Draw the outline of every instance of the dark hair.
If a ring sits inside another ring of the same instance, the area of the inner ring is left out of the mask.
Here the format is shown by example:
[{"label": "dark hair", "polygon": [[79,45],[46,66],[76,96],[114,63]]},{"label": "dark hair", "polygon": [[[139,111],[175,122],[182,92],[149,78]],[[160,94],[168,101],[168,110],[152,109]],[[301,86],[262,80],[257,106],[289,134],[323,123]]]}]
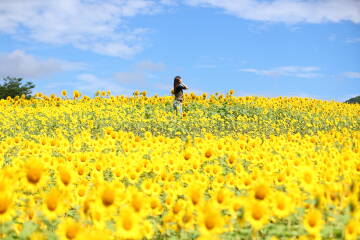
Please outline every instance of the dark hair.
[{"label": "dark hair", "polygon": [[181,78],[180,76],[176,76],[174,79],[174,92],[175,92],[177,87],[179,86]]}]

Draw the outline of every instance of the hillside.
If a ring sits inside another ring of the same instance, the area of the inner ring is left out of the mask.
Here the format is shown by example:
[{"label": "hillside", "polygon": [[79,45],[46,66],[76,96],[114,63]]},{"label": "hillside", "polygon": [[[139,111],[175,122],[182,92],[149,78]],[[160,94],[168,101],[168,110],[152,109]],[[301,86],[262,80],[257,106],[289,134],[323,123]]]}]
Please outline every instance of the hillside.
[{"label": "hillside", "polygon": [[360,96],[359,96],[352,98],[347,100],[347,101],[344,102],[347,103],[360,103]]}]

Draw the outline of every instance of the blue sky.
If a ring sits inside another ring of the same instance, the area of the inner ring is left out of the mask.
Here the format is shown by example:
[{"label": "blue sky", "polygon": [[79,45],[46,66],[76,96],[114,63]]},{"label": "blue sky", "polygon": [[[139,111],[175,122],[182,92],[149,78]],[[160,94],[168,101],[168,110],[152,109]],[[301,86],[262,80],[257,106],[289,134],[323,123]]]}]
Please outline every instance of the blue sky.
[{"label": "blue sky", "polygon": [[60,94],[61,90],[80,90],[84,95],[93,96],[96,90],[111,90],[114,95],[131,95],[134,90],[145,90],[150,94],[169,95],[174,76],[180,75],[194,93],[225,93],[232,88],[238,96],[254,95],[271,97],[278,96],[297,96],[342,101],[360,94],[360,0],[309,0],[305,1],[285,0],[105,0],[49,0],[24,1],[18,0],[2,0],[0,4],[0,78],[7,76],[21,77],[36,84],[35,92]]}]

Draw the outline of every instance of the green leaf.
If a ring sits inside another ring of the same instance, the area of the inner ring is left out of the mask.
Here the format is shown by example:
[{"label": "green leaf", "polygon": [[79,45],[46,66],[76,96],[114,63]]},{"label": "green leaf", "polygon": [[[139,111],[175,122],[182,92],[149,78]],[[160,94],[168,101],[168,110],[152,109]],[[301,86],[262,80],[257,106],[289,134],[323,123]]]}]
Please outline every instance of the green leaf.
[{"label": "green leaf", "polygon": [[33,232],[37,230],[38,226],[37,224],[31,221],[30,221],[23,223],[23,228],[19,235],[19,238],[22,239],[27,239]]}]

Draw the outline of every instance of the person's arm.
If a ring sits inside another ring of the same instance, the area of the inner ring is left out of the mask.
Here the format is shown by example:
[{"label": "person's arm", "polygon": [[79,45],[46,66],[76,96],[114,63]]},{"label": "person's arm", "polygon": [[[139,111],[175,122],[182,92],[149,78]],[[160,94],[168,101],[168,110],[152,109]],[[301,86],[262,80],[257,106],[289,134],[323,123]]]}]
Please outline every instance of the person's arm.
[{"label": "person's arm", "polygon": [[188,89],[188,87],[182,83],[181,84],[180,86],[183,88],[181,89]]}]

